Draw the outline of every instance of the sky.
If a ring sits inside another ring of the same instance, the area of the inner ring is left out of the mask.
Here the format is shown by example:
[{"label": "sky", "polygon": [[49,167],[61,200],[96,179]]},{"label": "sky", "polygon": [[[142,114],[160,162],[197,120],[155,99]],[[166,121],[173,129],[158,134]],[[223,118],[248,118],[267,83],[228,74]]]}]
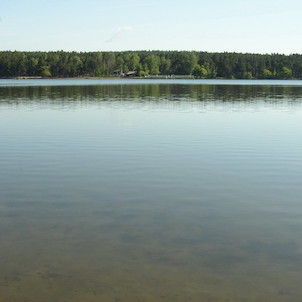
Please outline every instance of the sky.
[{"label": "sky", "polygon": [[0,0],[0,50],[39,51],[53,51],[57,50],[72,51],[112,51],[135,50],[187,50],[217,52],[279,53],[288,54],[297,53],[302,54],[302,0],[214,0],[210,1],[198,0],[126,0],[84,0]]}]

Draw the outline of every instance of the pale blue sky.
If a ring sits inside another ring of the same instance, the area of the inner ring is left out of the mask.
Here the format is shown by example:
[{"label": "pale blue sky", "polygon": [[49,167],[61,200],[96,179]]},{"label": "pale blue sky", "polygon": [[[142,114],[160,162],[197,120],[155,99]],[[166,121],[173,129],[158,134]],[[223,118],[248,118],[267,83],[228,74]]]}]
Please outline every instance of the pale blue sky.
[{"label": "pale blue sky", "polygon": [[133,0],[113,0],[109,1],[97,0],[0,0],[0,50],[64,50],[68,51],[149,50],[191,50],[217,52],[227,51],[261,53],[302,53],[302,0],[218,0],[214,1],[192,0],[183,1],[173,0],[155,0],[151,1]]}]

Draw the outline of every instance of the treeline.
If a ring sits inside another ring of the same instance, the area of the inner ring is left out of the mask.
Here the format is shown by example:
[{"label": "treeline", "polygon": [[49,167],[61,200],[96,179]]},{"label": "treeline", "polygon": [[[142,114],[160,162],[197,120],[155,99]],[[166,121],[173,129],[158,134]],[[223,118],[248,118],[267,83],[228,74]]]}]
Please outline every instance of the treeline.
[{"label": "treeline", "polygon": [[66,52],[62,51],[48,52],[36,52],[2,51],[0,54],[0,78],[13,77],[96,77],[119,75],[136,75],[142,77],[150,75],[191,75],[197,78],[260,79],[302,79],[302,55],[295,54],[291,55],[271,54],[215,53],[188,51],[145,51],[111,52]]}]

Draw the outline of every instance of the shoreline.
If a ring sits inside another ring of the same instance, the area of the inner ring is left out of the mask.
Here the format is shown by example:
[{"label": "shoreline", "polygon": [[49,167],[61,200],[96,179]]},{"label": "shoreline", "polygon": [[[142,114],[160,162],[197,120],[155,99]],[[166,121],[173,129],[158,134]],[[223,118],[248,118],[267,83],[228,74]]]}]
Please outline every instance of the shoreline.
[{"label": "shoreline", "polygon": [[[0,79],[4,80],[5,79],[13,79],[17,80],[26,79],[33,79],[37,80],[42,79],[40,80],[49,79],[97,79],[95,80],[102,79],[116,79],[121,80],[126,79],[124,80],[135,79],[197,79],[192,76],[186,75],[172,75],[174,76],[166,75],[152,75],[148,76],[142,77],[137,76],[127,77],[103,76],[99,77],[87,76],[65,77],[51,77],[31,76],[23,76],[5,77],[1,77]],[[216,78],[219,79],[223,79],[221,78]]]},{"label": "shoreline", "polygon": [[84,77],[41,77],[35,76],[31,77],[27,76],[20,76],[18,77],[6,77],[0,78],[0,80],[86,80],[84,79],[91,80],[139,80],[137,79],[144,80],[160,80],[164,79],[177,80],[177,79],[182,80],[186,80],[184,79],[191,80],[216,80],[245,81],[247,80],[252,81],[301,81],[302,79],[297,78],[283,79],[269,79],[257,78],[249,79],[215,78],[196,78],[188,76],[160,76],[138,77]]}]

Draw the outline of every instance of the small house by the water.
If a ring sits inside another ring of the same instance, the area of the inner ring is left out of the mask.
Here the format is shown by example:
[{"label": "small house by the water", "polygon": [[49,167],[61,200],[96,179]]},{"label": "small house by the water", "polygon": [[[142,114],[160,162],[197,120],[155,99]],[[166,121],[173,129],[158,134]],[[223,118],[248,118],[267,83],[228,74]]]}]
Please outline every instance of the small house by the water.
[{"label": "small house by the water", "polygon": [[127,77],[133,77],[137,76],[137,72],[135,71],[129,71],[124,75]]},{"label": "small house by the water", "polygon": [[123,72],[120,70],[117,70],[113,71],[113,76],[117,77],[121,77],[125,76]]}]

